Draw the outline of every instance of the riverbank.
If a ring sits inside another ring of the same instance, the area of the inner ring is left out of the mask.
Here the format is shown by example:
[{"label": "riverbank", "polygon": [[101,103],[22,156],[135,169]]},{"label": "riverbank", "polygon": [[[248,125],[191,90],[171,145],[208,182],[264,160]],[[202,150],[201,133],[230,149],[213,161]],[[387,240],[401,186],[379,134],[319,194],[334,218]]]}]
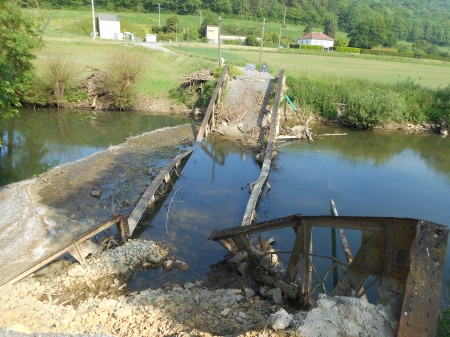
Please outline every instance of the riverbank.
[{"label": "riverbank", "polygon": [[[173,285],[169,287],[132,292],[126,291],[126,279],[134,272],[145,265],[155,268],[164,268],[170,276],[169,264],[182,265],[179,261],[174,261],[165,247],[155,242],[137,239],[128,241],[123,245],[113,249],[107,249],[96,256],[88,259],[85,266],[61,260],[15,284],[9,292],[0,297],[0,326],[7,337],[9,332],[17,332],[25,334],[48,333],[57,337],[60,333],[71,335],[75,334],[136,337],[191,336],[243,336],[247,337],[266,336],[340,336],[344,332],[348,335],[371,336],[396,336],[398,322],[387,307],[371,305],[364,299],[320,296],[316,308],[308,312],[296,309],[282,298],[277,300],[274,295],[268,296],[268,287],[243,287],[245,276],[241,279],[240,286],[236,283],[226,288],[218,288],[217,283],[201,281]],[[233,278],[230,271],[228,277]]]}]

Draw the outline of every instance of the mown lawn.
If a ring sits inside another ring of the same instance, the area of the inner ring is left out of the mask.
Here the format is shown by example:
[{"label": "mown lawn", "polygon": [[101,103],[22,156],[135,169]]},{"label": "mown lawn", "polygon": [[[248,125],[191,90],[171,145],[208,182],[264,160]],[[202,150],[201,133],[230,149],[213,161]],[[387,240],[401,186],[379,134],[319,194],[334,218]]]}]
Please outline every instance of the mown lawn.
[{"label": "mown lawn", "polygon": [[[329,75],[359,78],[390,83],[410,79],[424,86],[430,87],[447,86],[450,82],[450,64],[441,61],[408,59],[395,57],[363,56],[350,54],[332,53],[326,53],[302,54],[298,52],[294,53],[267,48],[263,48],[262,61],[267,63],[272,73],[276,74],[280,68],[285,69],[285,75],[299,76],[303,74],[324,76]],[[255,63],[259,66],[260,51],[258,47],[248,48],[242,48],[224,45],[221,49],[221,54],[225,61],[242,67],[246,62]],[[217,45],[193,44],[170,45],[171,49],[188,55],[205,57],[212,60],[218,58],[218,52]]]}]

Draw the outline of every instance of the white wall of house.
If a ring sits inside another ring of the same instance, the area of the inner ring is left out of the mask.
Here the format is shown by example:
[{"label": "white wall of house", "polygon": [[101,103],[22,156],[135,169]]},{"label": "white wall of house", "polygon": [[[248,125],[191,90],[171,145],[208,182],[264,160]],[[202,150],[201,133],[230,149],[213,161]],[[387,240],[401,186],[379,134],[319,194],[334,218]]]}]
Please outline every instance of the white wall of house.
[{"label": "white wall of house", "polygon": [[329,48],[334,46],[334,41],[329,40],[311,39],[299,39],[297,44],[314,45],[322,46],[325,48]]},{"label": "white wall of house", "polygon": [[123,36],[120,30],[120,22],[117,15],[109,14],[105,14],[99,13],[98,17],[99,19],[99,27],[100,37],[104,39],[111,39],[122,40]]}]

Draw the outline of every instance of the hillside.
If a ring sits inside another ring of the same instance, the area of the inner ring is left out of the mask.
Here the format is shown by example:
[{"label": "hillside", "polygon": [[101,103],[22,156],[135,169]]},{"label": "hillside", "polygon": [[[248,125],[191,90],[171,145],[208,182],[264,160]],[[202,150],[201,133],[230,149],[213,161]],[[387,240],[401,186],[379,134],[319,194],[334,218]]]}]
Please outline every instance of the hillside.
[{"label": "hillside", "polygon": [[[338,30],[348,34],[373,21],[377,22],[382,30],[382,43],[387,46],[395,46],[399,40],[414,42],[418,40],[426,40],[430,43],[442,46],[448,45],[450,38],[450,0],[406,0],[402,1],[384,0],[289,0],[285,1],[277,0],[192,0],[188,1],[176,0],[138,0],[134,1],[126,0],[115,1],[97,0],[95,4],[97,11],[125,11],[158,14],[159,8],[161,14],[195,15],[199,16],[202,10],[205,23],[209,20],[217,21],[217,15],[210,16],[211,12],[218,13],[227,18],[237,18],[253,20],[259,20],[265,18],[269,21],[282,23],[284,19],[286,23],[305,26],[309,29],[319,27],[333,36]],[[42,0],[40,4],[41,8],[54,9],[90,9],[90,3],[80,0]],[[22,1],[23,5],[35,5],[30,1]]]}]

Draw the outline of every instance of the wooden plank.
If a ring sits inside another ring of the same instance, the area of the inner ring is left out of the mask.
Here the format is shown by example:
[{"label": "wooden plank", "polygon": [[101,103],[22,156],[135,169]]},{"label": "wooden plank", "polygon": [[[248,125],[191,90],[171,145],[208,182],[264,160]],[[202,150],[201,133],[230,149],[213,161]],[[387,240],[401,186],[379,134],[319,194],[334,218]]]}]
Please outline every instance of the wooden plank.
[{"label": "wooden plank", "polygon": [[176,164],[191,154],[193,150],[192,150],[181,153],[177,156],[162,169],[152,183],[147,189],[144,193],[136,206],[130,215],[128,219],[128,223],[130,235],[131,236],[139,221],[146,209],[151,203],[154,199],[154,195],[160,186],[164,182],[168,182],[170,177],[169,173]]},{"label": "wooden plank", "polygon": [[197,135],[196,142],[201,142],[208,127],[212,112],[217,100],[219,93],[220,88],[221,88],[225,78],[226,74],[228,74],[228,65],[226,65],[223,70],[221,75],[218,81],[214,92],[212,96],[204,116],[201,126]]},{"label": "wooden plank", "polygon": [[378,217],[359,217],[341,216],[337,217],[331,216],[304,216],[301,214],[297,214],[276,219],[244,226],[239,226],[221,230],[215,230],[209,235],[208,239],[216,241],[223,238],[232,237],[243,234],[250,235],[282,228],[291,227],[302,223],[303,220],[307,220],[311,226],[316,227],[340,228],[349,229],[379,231],[383,231],[382,221],[389,221],[396,229],[399,233],[403,231],[409,233],[411,232],[411,228],[415,228],[418,219],[408,218]]},{"label": "wooden plank", "polygon": [[277,134],[279,121],[279,108],[280,96],[283,85],[284,70],[281,68],[278,76],[277,87],[273,107],[272,119],[269,134],[268,142],[265,153],[264,160],[259,178],[253,188],[246,208],[241,226],[247,226],[251,224],[253,220],[253,215],[259,198],[268,177],[272,160],[272,156],[275,145],[275,142]]}]

